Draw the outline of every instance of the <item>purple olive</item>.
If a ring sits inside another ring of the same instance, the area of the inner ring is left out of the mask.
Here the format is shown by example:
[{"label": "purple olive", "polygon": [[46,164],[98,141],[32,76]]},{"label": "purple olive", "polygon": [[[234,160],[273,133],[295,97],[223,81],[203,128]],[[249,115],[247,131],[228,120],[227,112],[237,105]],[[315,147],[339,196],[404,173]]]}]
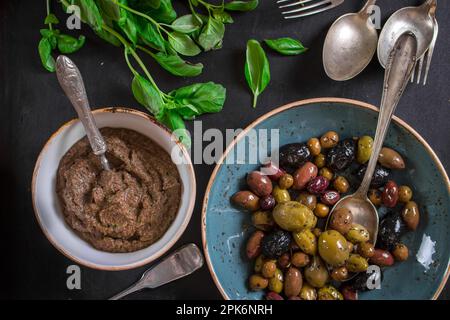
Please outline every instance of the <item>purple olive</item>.
[{"label": "purple olive", "polygon": [[266,211],[270,210],[274,208],[276,204],[275,198],[271,195],[269,195],[262,197],[260,200],[260,205],[261,209]]},{"label": "purple olive", "polygon": [[321,202],[327,205],[332,206],[338,202],[340,198],[340,194],[336,191],[332,190],[328,190],[324,192],[321,197]]},{"label": "purple olive", "polygon": [[325,192],[329,185],[329,180],[322,176],[317,176],[308,183],[307,189],[310,193],[317,194],[321,194],[324,192]]}]

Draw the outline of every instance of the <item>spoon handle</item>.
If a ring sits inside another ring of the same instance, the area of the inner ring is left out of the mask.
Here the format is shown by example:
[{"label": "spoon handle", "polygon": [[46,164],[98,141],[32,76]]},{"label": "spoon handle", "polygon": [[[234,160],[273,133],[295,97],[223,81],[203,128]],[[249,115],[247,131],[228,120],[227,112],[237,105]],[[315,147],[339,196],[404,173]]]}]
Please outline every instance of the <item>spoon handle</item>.
[{"label": "spoon handle", "polygon": [[371,14],[371,11],[369,11],[370,8],[376,4],[377,0],[368,0],[365,4],[363,8],[359,11],[362,13],[368,16]]},{"label": "spoon handle", "polygon": [[117,300],[133,292],[135,292],[145,288],[155,288],[184,277],[192,273],[203,266],[204,261],[202,253],[195,244],[189,244],[184,246],[167,257],[159,263],[145,272],[140,280],[129,288],[114,296],[109,300]]},{"label": "spoon handle", "polygon": [[76,111],[80,120],[84,127],[89,141],[95,155],[103,155],[106,151],[106,144],[98,128],[92,115],[83,80],[79,70],[73,61],[63,55],[59,55],[56,61],[56,71],[58,80],[67,97],[68,97]]},{"label": "spoon handle", "polygon": [[368,190],[377,164],[379,154],[386,136],[392,116],[399,101],[410,79],[416,61],[417,49],[417,40],[413,34],[406,32],[401,35],[396,42],[389,56],[388,63],[385,73],[383,92],[376,131],[371,156],[362,182],[356,193],[359,197],[366,199]]}]

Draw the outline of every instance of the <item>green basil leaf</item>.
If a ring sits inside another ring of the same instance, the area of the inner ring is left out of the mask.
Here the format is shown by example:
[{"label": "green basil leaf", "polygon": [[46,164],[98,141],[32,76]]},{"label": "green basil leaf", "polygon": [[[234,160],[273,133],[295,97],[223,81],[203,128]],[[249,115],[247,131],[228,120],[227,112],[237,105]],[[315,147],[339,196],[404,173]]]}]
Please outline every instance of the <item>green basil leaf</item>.
[{"label": "green basil leaf", "polygon": [[94,32],[102,39],[106,41],[115,46],[119,47],[123,44],[116,37],[112,35],[108,32],[102,29]]},{"label": "green basil leaf", "polygon": [[42,64],[48,71],[53,72],[55,71],[55,61],[53,57],[52,56],[52,46],[50,42],[47,38],[42,38],[39,43],[38,48],[38,50]]},{"label": "green basil leaf", "polygon": [[169,93],[179,105],[179,113],[185,117],[189,118],[206,113],[214,113],[222,110],[226,97],[226,90],[222,85],[211,82],[205,83],[197,83],[177,89]]},{"label": "green basil leaf", "polygon": [[198,41],[205,51],[208,51],[213,49],[217,49],[221,47],[225,31],[225,27],[222,22],[210,16],[207,23],[204,27],[201,33],[198,38]]},{"label": "green basil leaf", "polygon": [[43,37],[47,39],[51,45],[52,50],[54,50],[57,46],[57,38],[60,33],[60,31],[56,29],[51,30],[49,29],[41,29],[40,32],[42,36]]},{"label": "green basil leaf", "polygon": [[306,51],[307,50],[300,41],[291,38],[285,37],[286,38],[272,39],[274,40],[268,39],[264,40],[265,43],[272,49],[281,54],[286,55],[297,55],[302,53]]},{"label": "green basil leaf", "polygon": [[201,21],[197,18],[191,14],[189,14],[180,17],[173,21],[171,25],[171,28],[177,32],[189,34],[199,29],[202,25]]},{"label": "green basil leaf", "polygon": [[234,22],[233,18],[232,17],[228,12],[221,10],[213,10],[213,17],[218,20],[224,23],[230,24]]},{"label": "green basil leaf", "polygon": [[203,64],[199,63],[195,64],[192,64],[184,60],[178,55],[168,54],[160,52],[152,56],[156,61],[166,70],[172,74],[178,76],[182,76],[191,77],[196,76],[202,73],[203,68]]},{"label": "green basil leaf", "polygon": [[199,47],[196,44],[188,35],[180,33],[175,31],[175,32],[170,33],[168,37],[169,42],[173,49],[177,51],[177,52],[186,56],[194,56],[200,53],[201,51]]},{"label": "green basil leaf", "polygon": [[[118,22],[118,25],[121,29],[127,36],[130,41],[134,44],[137,44],[138,38],[138,28],[135,21],[135,16],[131,13],[130,13],[126,10],[121,8],[120,11],[120,18]],[[122,3],[126,5],[126,0],[120,0],[120,3]]]},{"label": "green basil leaf", "polygon": [[135,98],[139,103],[145,107],[159,120],[162,116],[164,108],[164,102],[161,97],[159,92],[148,80],[143,77],[139,75],[135,75],[132,82],[132,91]]},{"label": "green basil leaf", "polygon": [[166,110],[162,121],[165,125],[171,129],[180,142],[182,142],[187,148],[191,148],[191,140],[190,135],[185,126],[183,119],[176,110],[172,109],[170,110]]},{"label": "green basil leaf", "polygon": [[249,11],[253,10],[258,6],[259,2],[258,0],[254,0],[242,1],[235,0],[237,1],[233,1],[226,3],[225,3],[224,7],[226,10],[235,11]]},{"label": "green basil leaf", "polygon": [[257,98],[264,90],[270,82],[270,69],[268,60],[264,51],[258,41],[252,39],[247,42],[246,58],[245,69],[245,76],[248,84],[253,93],[254,97],[253,102],[253,106],[255,109],[257,102]]},{"label": "green basil leaf", "polygon": [[62,34],[64,35],[58,35],[58,43],[57,41],[59,51],[64,54],[68,54],[73,53],[77,51],[84,45],[85,41],[85,37],[81,34],[78,39],[75,38],[71,36]]},{"label": "green basil leaf", "polygon": [[77,5],[80,9],[81,20],[85,22],[91,26],[95,31],[101,30],[103,22],[102,16],[94,0],[72,0],[72,5]]},{"label": "green basil leaf", "polygon": [[156,50],[166,52],[166,42],[162,35],[158,31],[155,25],[146,21],[143,17],[135,16],[134,18],[137,31],[140,42]]},{"label": "green basil leaf", "polygon": [[45,19],[44,24],[58,24],[59,22],[58,18],[52,13],[50,13],[50,15],[49,13]]},{"label": "green basil leaf", "polygon": [[114,21],[119,21],[120,17],[120,9],[119,5],[110,0],[96,0],[96,4],[97,3],[99,8],[104,14],[105,15]]},{"label": "green basil leaf", "polygon": [[172,0],[160,0],[160,4],[158,8],[154,8],[153,1],[149,0],[128,0],[128,6],[134,9],[150,16],[159,22],[169,24],[177,18],[177,14],[172,5]]}]

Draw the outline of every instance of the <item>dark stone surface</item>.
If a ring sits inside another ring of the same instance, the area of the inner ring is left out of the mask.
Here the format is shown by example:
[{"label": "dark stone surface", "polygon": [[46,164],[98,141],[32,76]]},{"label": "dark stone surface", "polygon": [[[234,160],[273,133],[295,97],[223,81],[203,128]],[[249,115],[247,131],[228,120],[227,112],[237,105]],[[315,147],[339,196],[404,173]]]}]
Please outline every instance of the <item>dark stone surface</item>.
[{"label": "dark stone surface", "polygon": [[[120,272],[105,272],[82,268],[82,291],[69,291],[66,287],[66,268],[73,263],[59,253],[46,239],[36,222],[32,208],[30,186],[34,163],[43,145],[52,133],[75,114],[60,88],[54,75],[48,73],[41,67],[37,52],[39,33],[45,14],[44,1],[0,1],[1,90],[0,95],[0,176],[6,191],[2,193],[2,219],[0,226],[2,236],[1,261],[2,287],[0,297],[6,298],[101,299],[109,297],[137,280],[146,267]],[[235,14],[235,24],[227,26],[223,50],[203,54],[191,60],[205,63],[204,73],[196,79],[180,79],[166,73],[150,59],[145,59],[159,85],[166,90],[193,82],[210,80],[221,83],[229,90],[224,112],[202,117],[204,129],[214,127],[219,129],[244,127],[259,116],[283,104],[301,99],[324,96],[352,98],[379,105],[383,76],[383,70],[375,59],[361,75],[350,81],[338,83],[327,78],[322,67],[321,50],[326,32],[332,21],[342,14],[358,10],[364,1],[346,1],[344,5],[325,13],[300,20],[286,22],[281,17],[274,0],[263,0],[257,11],[245,14]],[[409,85],[396,114],[410,124],[430,143],[448,170],[450,162],[449,121],[450,92],[449,83],[450,66],[449,61],[450,43],[448,33],[450,26],[450,2],[439,1],[438,18],[441,32],[439,36],[427,86]],[[78,65],[83,74],[92,106],[127,106],[142,110],[132,96],[130,88],[131,75],[123,59],[123,51],[101,41],[86,28],[81,31],[87,35],[87,44],[81,51],[71,56]],[[300,39],[311,49],[300,57],[283,57],[268,51],[272,73],[272,82],[261,96],[257,109],[251,109],[251,98],[243,75],[244,49],[248,38],[264,39],[291,35]],[[214,285],[206,267],[193,275],[154,291],[149,290],[132,296],[137,299],[217,299],[221,297]],[[190,242],[201,244],[200,220],[202,198],[213,166],[196,165],[198,189],[195,211],[187,230],[175,247]],[[395,1],[380,0],[384,22],[395,10],[408,5],[417,5],[422,1],[410,0]],[[450,298],[450,289],[448,285],[440,298]],[[58,16],[63,17],[59,9]]]}]

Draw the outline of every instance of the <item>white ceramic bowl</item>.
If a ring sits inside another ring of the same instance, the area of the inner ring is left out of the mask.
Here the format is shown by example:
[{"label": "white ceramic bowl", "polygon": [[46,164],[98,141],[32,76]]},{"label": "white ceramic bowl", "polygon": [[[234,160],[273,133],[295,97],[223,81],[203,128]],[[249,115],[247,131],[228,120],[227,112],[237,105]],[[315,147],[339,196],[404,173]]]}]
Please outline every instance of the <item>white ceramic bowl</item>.
[{"label": "white ceramic bowl", "polygon": [[195,202],[196,184],[194,170],[188,153],[182,144],[172,140],[171,133],[147,114],[135,110],[120,108],[107,108],[94,111],[94,117],[99,127],[111,127],[132,129],[148,137],[157,143],[170,154],[175,149],[183,164],[177,164],[182,184],[182,194],[180,206],[176,218],[160,240],[148,247],[138,251],[129,253],[110,253],[97,250],[77,235],[65,222],[55,189],[57,169],[60,161],[63,156],[75,142],[85,136],[85,132],[79,120],[75,119],[62,126],[48,141],[41,152],[35,166],[32,182],[32,196],[35,215],[43,231],[50,242],[62,253],[79,264],[92,268],[104,270],[124,270],[138,267],[153,261],[168,251],[180,237],[186,228],[191,217]]}]

